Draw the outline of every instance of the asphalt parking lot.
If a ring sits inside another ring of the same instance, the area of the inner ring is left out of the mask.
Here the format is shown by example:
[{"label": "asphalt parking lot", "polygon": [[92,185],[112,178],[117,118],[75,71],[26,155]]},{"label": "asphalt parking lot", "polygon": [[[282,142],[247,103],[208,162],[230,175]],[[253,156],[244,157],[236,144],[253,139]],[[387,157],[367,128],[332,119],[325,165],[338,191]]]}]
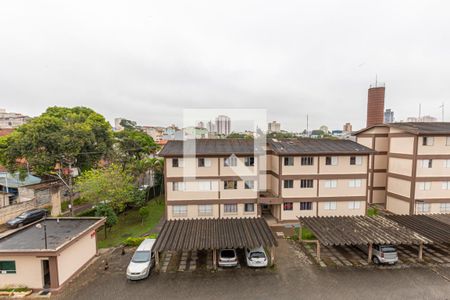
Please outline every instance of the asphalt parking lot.
[{"label": "asphalt parking lot", "polygon": [[[309,256],[299,249],[297,243],[280,238],[280,244],[277,249],[276,264],[274,268],[259,269],[241,268],[224,270],[215,272],[203,267],[190,272],[170,271],[158,273],[152,273],[148,279],[137,282],[129,282],[125,276],[126,267],[133,252],[129,251],[123,256],[119,250],[101,257],[78,277],[65,286],[57,298],[62,299],[146,299],[150,298],[165,299],[243,299],[266,299],[272,297],[283,299],[297,299],[301,298],[316,299],[332,298],[337,299],[355,299],[370,297],[381,299],[403,299],[407,297],[414,299],[448,299],[450,294],[450,268],[444,264],[430,266],[424,265],[393,269],[379,268],[371,268],[321,267],[311,260]],[[105,269],[105,258],[109,267]],[[200,254],[197,259],[201,262]]]}]

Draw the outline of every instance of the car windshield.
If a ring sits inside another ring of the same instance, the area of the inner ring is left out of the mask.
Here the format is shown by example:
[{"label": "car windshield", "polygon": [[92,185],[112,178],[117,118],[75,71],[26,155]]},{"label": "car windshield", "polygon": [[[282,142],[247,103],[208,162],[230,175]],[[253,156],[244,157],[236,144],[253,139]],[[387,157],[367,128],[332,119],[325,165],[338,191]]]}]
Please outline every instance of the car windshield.
[{"label": "car windshield", "polygon": [[387,253],[391,253],[396,252],[396,249],[394,247],[390,246],[384,246],[382,247],[381,248],[382,252]]},{"label": "car windshield", "polygon": [[147,262],[150,260],[150,252],[148,251],[136,251],[132,259],[132,262],[136,263],[140,263]]},{"label": "car windshield", "polygon": [[250,254],[250,258],[265,258],[265,254],[261,252],[251,252]]},{"label": "car windshield", "polygon": [[16,217],[19,219],[24,219],[28,217],[29,215],[26,213],[24,213]]},{"label": "car windshield", "polygon": [[235,257],[235,252],[232,250],[222,250],[221,252],[221,256],[225,258],[231,258]]}]

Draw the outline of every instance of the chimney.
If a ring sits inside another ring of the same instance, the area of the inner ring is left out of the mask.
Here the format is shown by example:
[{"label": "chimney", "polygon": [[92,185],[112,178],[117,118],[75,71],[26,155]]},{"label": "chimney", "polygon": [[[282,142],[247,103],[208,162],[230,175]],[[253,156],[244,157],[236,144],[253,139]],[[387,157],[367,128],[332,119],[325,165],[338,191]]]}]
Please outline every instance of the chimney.
[{"label": "chimney", "polygon": [[368,91],[367,119],[366,127],[369,127],[375,125],[384,123],[384,106],[385,92],[385,88],[384,84],[380,86],[375,85],[375,87],[370,87]]}]

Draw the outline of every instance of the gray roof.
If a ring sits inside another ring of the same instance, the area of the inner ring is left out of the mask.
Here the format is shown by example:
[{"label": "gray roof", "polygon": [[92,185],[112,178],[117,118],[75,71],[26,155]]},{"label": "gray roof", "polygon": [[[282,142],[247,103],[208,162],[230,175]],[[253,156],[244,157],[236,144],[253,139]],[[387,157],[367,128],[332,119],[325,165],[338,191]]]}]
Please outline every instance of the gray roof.
[{"label": "gray roof", "polygon": [[169,141],[160,152],[159,155],[163,157],[178,156],[183,156],[183,150],[187,150],[191,153],[194,153],[193,149],[194,141],[195,141],[195,153],[198,157],[202,155],[209,156],[214,156],[229,155],[233,154],[238,155],[254,155],[254,141],[245,139],[196,139],[196,140],[178,141]]},{"label": "gray roof", "polygon": [[423,135],[427,135],[427,134],[431,135],[435,134],[440,135],[450,135],[450,122],[397,122],[399,123],[378,124],[362,129],[353,133],[353,135],[357,135],[373,128],[378,127],[390,127],[399,129],[408,132],[412,134]]},{"label": "gray roof", "polygon": [[101,221],[101,218],[59,218],[59,223],[56,218],[49,218],[25,227],[14,232],[0,239],[0,253],[14,250],[21,251],[45,250],[44,231],[43,227],[39,229],[35,225],[37,224],[46,225],[47,237],[47,250],[54,251],[67,242],[71,240],[92,226]]},{"label": "gray roof", "polygon": [[40,178],[32,175],[27,175],[22,181],[20,178],[19,173],[12,174],[7,172],[1,172],[0,175],[0,185],[5,186],[7,185],[10,188],[17,188],[22,186],[34,184],[42,182]]},{"label": "gray roof", "polygon": [[323,154],[321,155],[330,154],[370,154],[374,152],[373,150],[357,143],[349,140],[321,139],[300,138],[302,139],[271,140],[269,142],[270,147],[276,154],[283,155],[312,155]]}]

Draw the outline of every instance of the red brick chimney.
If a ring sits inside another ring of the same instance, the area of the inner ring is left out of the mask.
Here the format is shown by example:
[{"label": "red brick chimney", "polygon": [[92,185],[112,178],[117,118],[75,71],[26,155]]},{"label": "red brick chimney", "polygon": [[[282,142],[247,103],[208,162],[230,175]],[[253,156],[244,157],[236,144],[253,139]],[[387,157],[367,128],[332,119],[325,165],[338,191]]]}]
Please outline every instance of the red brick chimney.
[{"label": "red brick chimney", "polygon": [[384,124],[384,108],[385,90],[384,86],[380,87],[374,86],[376,87],[370,87],[368,91],[367,119],[366,127],[369,127],[378,124]]}]

